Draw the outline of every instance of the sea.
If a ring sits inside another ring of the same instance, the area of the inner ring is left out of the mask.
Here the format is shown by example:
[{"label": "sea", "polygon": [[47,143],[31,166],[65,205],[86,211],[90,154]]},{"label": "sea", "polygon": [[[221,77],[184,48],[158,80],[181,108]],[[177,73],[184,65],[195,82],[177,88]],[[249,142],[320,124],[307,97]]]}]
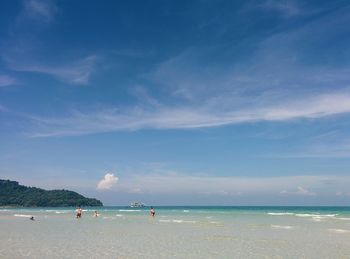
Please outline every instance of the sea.
[{"label": "sea", "polygon": [[[319,258],[350,258],[350,207],[219,207],[187,206],[183,207],[155,206],[156,214],[154,218],[149,215],[149,207],[141,208],[115,207],[83,208],[82,219],[75,218],[75,208],[0,208],[0,258],[147,258]],[[94,211],[98,211],[99,217],[94,217]],[[32,215],[35,220],[29,220]]]}]

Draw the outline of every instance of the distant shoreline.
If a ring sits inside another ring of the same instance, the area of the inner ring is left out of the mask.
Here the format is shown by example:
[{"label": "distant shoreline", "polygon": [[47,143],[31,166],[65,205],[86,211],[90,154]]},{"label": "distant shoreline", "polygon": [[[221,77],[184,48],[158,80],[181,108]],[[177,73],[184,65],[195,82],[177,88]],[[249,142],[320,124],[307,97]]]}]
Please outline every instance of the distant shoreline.
[{"label": "distant shoreline", "polygon": [[[10,205],[6,206],[6,205],[4,206],[0,206],[0,209],[8,209],[25,208],[75,208],[78,206],[22,206]],[[100,208],[105,207],[107,206],[80,206],[83,207]]]},{"label": "distant shoreline", "polygon": [[[296,206],[290,205],[153,205],[153,207],[161,208],[165,208],[169,207],[174,208],[227,208],[248,208],[257,209],[261,208],[272,209],[284,208],[286,209],[301,208],[299,209],[306,208],[350,208],[350,206],[328,205],[310,205],[312,206],[304,205],[294,205]],[[28,206],[6,205],[1,205],[0,209],[5,209],[28,208],[75,208],[78,206]],[[115,207],[126,208],[133,208],[128,205],[107,205],[97,206],[83,205],[80,207],[95,208],[111,208]],[[146,206],[141,208],[136,209],[147,209],[151,206]]]}]

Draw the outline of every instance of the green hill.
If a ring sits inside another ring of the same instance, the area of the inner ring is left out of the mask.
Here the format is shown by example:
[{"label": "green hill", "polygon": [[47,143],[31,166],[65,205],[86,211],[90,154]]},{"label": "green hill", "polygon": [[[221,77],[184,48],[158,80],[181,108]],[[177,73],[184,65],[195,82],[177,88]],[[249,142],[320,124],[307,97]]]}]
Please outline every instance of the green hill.
[{"label": "green hill", "polygon": [[78,206],[103,206],[102,202],[96,199],[92,198],[87,198],[75,192],[67,190],[46,190],[34,187],[29,187],[21,185],[16,181],[4,180],[0,180],[0,206],[12,206],[35,207],[55,207]]}]

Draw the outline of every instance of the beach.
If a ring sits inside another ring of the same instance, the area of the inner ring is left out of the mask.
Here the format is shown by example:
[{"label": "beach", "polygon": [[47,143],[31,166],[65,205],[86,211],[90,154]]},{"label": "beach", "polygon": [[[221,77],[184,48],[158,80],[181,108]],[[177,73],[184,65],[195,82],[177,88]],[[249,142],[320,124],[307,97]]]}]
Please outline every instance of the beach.
[{"label": "beach", "polygon": [[[156,217],[149,217],[149,208],[105,207],[101,208],[84,208],[82,219],[75,219],[75,208],[56,208],[0,209],[0,258],[7,258],[347,258],[350,253],[350,247],[348,242],[350,237],[350,210],[346,208],[333,208],[253,207],[156,207]],[[93,217],[95,209],[100,213],[100,217]],[[35,221],[28,220],[33,214]]]}]

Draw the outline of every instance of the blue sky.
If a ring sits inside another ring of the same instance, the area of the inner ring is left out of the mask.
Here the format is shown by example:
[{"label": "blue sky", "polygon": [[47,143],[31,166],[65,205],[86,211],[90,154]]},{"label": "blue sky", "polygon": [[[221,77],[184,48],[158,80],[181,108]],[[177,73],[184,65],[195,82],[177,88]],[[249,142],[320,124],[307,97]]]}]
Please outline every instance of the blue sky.
[{"label": "blue sky", "polygon": [[350,201],[350,26],[350,4],[346,1],[204,1],[98,1],[38,0],[16,1],[9,0],[0,2],[0,177],[16,180],[24,184],[48,188],[67,188],[98,198],[108,205],[122,205],[139,199],[147,204],[270,205],[348,205]]}]

